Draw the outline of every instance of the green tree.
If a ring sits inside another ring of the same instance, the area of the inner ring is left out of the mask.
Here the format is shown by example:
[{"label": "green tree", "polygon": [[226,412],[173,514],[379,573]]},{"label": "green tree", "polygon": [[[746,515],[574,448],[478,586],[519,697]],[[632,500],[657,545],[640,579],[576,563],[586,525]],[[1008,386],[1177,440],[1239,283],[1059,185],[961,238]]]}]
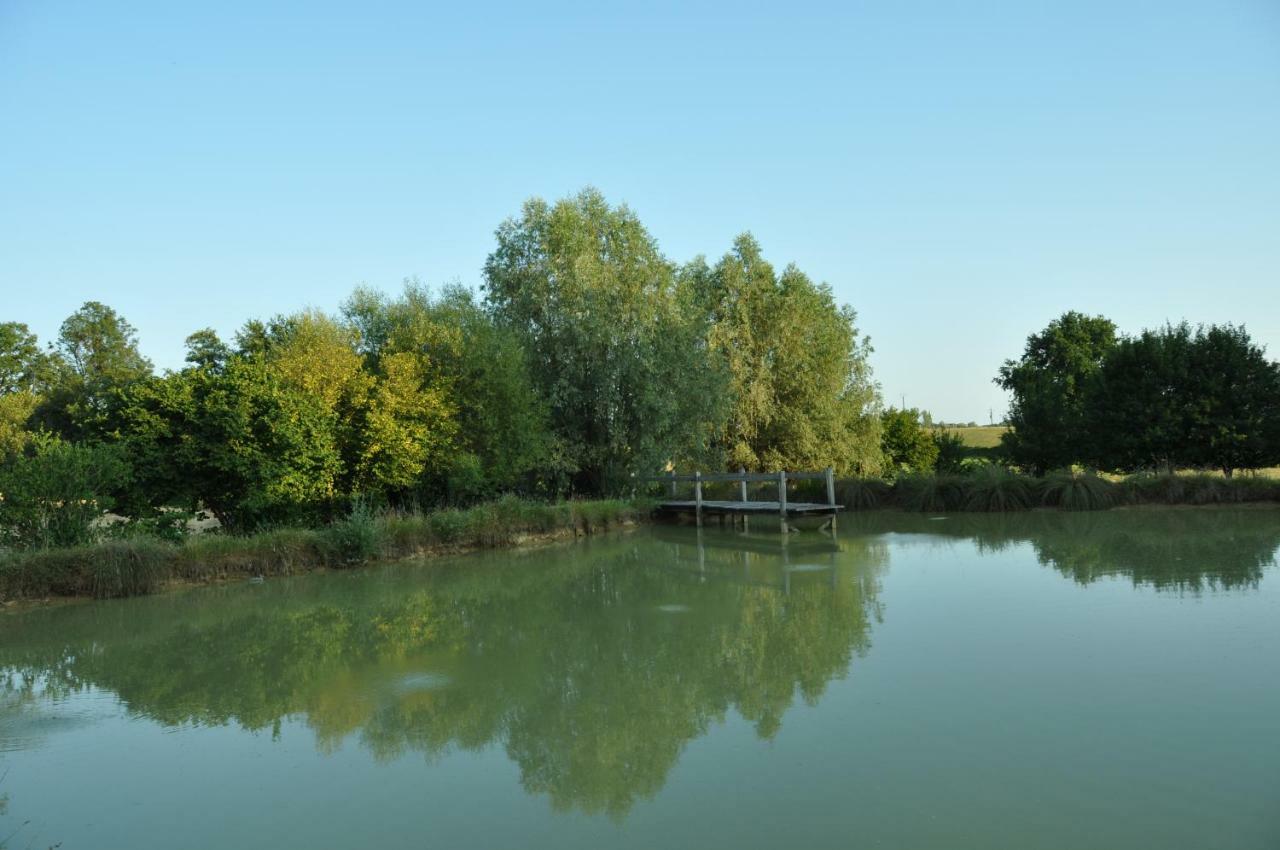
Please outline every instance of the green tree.
[{"label": "green tree", "polygon": [[0,323],[0,396],[22,392],[35,393],[41,391],[52,377],[53,364],[48,354],[41,350],[36,337],[25,324],[14,322]]},{"label": "green tree", "polygon": [[1022,356],[1018,361],[1006,360],[994,382],[1012,394],[1008,419],[1011,429],[1003,435],[1002,441],[1007,454],[1014,463],[1040,475],[1052,468],[1066,467],[1084,459],[1089,453],[1085,430],[1085,395],[1090,379],[1099,369],[1105,356],[1115,344],[1115,326],[1109,319],[1071,311],[1054,320],[1042,332],[1029,336]]},{"label": "green tree", "polygon": [[100,435],[114,391],[133,382],[148,377],[152,371],[151,363],[138,352],[136,329],[113,309],[99,302],[89,301],[63,322],[55,348],[57,370],[50,389],[36,414],[41,423],[71,439],[96,438]]},{"label": "green tree", "polygon": [[19,452],[26,447],[33,434],[27,426],[40,401],[40,393],[45,392],[54,373],[54,364],[50,356],[40,349],[36,337],[25,324],[9,322],[0,324],[0,460]]},{"label": "green tree", "polygon": [[468,290],[459,286],[446,287],[437,297],[417,282],[407,282],[401,297],[393,299],[367,289],[358,290],[343,308],[348,319],[359,331],[366,354],[375,369],[397,358],[412,357],[429,382],[457,401],[455,412],[456,428],[450,433],[442,494],[451,501],[468,501],[516,489],[530,489],[535,475],[555,475],[555,454],[546,407],[533,383],[527,357],[518,337],[510,328],[496,323]]},{"label": "green tree", "polygon": [[186,362],[198,368],[219,369],[225,366],[232,353],[231,348],[218,337],[217,332],[210,328],[204,328],[193,333],[186,338],[187,353],[185,358]]},{"label": "green tree", "polygon": [[655,241],[628,207],[611,207],[597,191],[589,189],[551,206],[538,198],[526,202],[520,216],[503,223],[497,231],[497,246],[485,263],[486,300],[501,324],[519,334],[530,354],[535,384],[548,405],[552,428],[573,472],[572,488],[578,492],[598,493],[622,490],[634,474],[655,471],[667,462],[706,456],[707,443],[720,408],[716,365],[705,348],[702,323],[687,310],[675,281],[672,264],[660,254]]},{"label": "green tree", "polygon": [[1244,327],[1228,325],[1199,328],[1191,344],[1184,392],[1190,421],[1188,435],[1191,445],[1191,456],[1196,466],[1217,467],[1228,478],[1238,469],[1255,469],[1280,463],[1280,364],[1267,358],[1264,349],[1253,342]]},{"label": "green tree", "polygon": [[779,276],[762,255],[759,245],[750,234],[743,234],[713,269],[699,258],[680,273],[708,316],[707,348],[725,364],[731,408],[715,439],[730,466],[759,470],[834,467],[843,472],[870,474],[880,469],[878,394],[869,369],[870,342],[856,330],[856,315],[850,307],[837,305],[828,285],[817,285],[792,265]]},{"label": "green tree", "polygon": [[1187,391],[1194,336],[1186,322],[1155,331],[1145,330],[1137,337],[1124,337],[1111,347],[1089,384],[1083,409],[1089,448],[1078,452],[1077,456],[1102,468],[1123,471],[1163,468],[1170,471],[1194,462],[1196,455],[1191,443],[1191,411]]},{"label": "green tree", "polygon": [[930,431],[923,426],[921,412],[916,409],[899,409],[891,407],[881,415],[881,446],[886,464],[895,471],[923,472],[933,469],[939,454],[939,445]]},{"label": "green tree", "polygon": [[1280,443],[1276,438],[1280,409],[1280,367],[1251,339],[1244,328],[1228,325],[1194,329],[1184,322],[1121,340],[1105,359],[1088,395],[1091,442],[1097,449],[1097,463],[1107,468],[1125,471],[1159,468],[1214,467],[1229,477],[1238,469],[1253,469],[1280,462]]}]

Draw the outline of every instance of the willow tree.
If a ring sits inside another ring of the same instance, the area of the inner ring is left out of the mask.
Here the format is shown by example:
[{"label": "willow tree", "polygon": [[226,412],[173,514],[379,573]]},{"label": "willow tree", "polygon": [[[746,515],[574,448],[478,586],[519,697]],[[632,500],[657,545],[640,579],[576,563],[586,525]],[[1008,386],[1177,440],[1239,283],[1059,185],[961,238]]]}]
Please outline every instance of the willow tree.
[{"label": "willow tree", "polygon": [[551,205],[537,198],[526,202],[520,215],[503,223],[496,232],[497,246],[485,263],[486,300],[498,321],[518,334],[528,349],[534,381],[548,405],[551,424],[571,473],[570,487],[577,492],[598,493],[623,490],[633,474],[654,471],[669,461],[680,462],[703,456],[718,402],[718,373],[704,343],[702,319],[684,302],[671,265],[634,213],[625,206],[612,207],[599,192],[590,189]]},{"label": "willow tree", "polygon": [[716,437],[730,465],[756,469],[835,467],[838,471],[865,474],[878,472],[882,457],[879,444],[878,389],[871,377],[869,340],[857,331],[855,310],[837,303],[829,286],[815,283],[793,265],[778,274],[762,256],[759,245],[749,233],[736,238],[733,248],[712,268],[700,259],[686,266],[681,275],[696,294],[708,319],[708,348],[713,355],[722,358],[727,367],[731,409]]}]

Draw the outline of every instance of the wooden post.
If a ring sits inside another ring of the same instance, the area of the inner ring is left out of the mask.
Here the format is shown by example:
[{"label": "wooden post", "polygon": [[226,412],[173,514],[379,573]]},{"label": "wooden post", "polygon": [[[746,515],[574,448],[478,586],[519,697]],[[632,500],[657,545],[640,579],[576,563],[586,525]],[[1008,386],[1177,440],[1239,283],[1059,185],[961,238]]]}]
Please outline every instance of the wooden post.
[{"label": "wooden post", "polygon": [[742,480],[740,482],[740,501],[745,502],[747,501],[747,483],[745,477],[746,473],[745,468],[740,467],[739,474],[743,476]]},{"label": "wooden post", "polygon": [[695,502],[696,524],[699,528],[702,526],[702,480],[700,471],[696,471],[694,484],[695,494]]},{"label": "wooden post", "polygon": [[676,488],[675,473],[673,469],[668,473],[670,477],[669,488],[670,499],[674,500],[676,496]]},{"label": "wooden post", "polygon": [[780,527],[783,534],[789,533],[789,528],[787,520],[787,504],[786,475],[785,470],[780,470],[778,474],[780,517]]},{"label": "wooden post", "polygon": [[835,493],[834,472],[833,467],[829,466],[825,470],[825,478],[827,490],[828,503],[832,510],[829,522],[830,530],[834,533],[836,526],[836,511],[834,510],[837,504]]}]

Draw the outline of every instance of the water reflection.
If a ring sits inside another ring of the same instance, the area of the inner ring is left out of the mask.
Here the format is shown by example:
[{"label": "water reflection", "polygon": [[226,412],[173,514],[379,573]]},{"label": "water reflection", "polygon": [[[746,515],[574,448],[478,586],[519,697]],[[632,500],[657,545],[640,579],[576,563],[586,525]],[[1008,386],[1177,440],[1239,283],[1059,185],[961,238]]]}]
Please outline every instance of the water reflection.
[{"label": "water reflection", "polygon": [[1016,514],[951,514],[942,519],[918,514],[879,512],[850,516],[841,526],[858,534],[909,533],[972,540],[981,551],[999,551],[1014,546],[1030,544],[1040,562],[1085,586],[1103,577],[1125,577],[1135,585],[1182,592],[1194,592],[1256,588],[1266,568],[1275,564],[1280,544],[1280,511],[1270,508],[1220,509],[1119,510],[1094,513],[1044,511]]},{"label": "water reflection", "polygon": [[110,723],[119,710],[170,727],[225,725],[282,736],[304,723],[322,753],[353,745],[381,760],[501,747],[518,767],[522,786],[560,808],[620,816],[662,787],[687,744],[736,712],[764,739],[775,737],[796,700],[815,703],[834,679],[857,672],[855,658],[870,649],[873,631],[886,615],[879,597],[896,533],[973,545],[980,552],[1022,550],[1083,586],[1111,575],[1166,592],[1255,589],[1280,548],[1280,513],[1215,510],[929,517],[890,512],[846,517],[838,542],[814,533],[782,538],[687,528],[656,528],[625,537],[522,553],[500,553],[415,568],[405,566],[206,589],[151,598],[53,608],[0,616],[0,753],[40,749],[56,736],[91,723]]},{"label": "water reflection", "polygon": [[169,726],[227,724],[280,734],[284,718],[297,717],[311,728],[322,751],[355,741],[379,758],[504,746],[529,792],[547,795],[554,807],[621,816],[638,800],[658,792],[685,745],[735,710],[765,739],[775,735],[796,697],[813,703],[869,644],[886,547],[873,539],[781,547],[778,537],[740,538],[670,528],[663,533],[417,570],[401,567],[41,611],[0,618],[0,669],[7,670],[0,712],[103,690],[115,695],[129,712]]}]

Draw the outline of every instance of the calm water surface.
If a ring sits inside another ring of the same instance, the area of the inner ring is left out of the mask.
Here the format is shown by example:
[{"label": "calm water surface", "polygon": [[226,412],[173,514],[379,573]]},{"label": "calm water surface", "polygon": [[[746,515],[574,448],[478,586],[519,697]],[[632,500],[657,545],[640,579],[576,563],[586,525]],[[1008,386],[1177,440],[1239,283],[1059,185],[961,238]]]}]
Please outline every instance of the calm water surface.
[{"label": "calm water surface", "polygon": [[14,832],[9,847],[118,848],[781,848],[1278,848],[1280,836],[1280,511],[1169,511],[920,518],[894,514],[845,518],[837,543],[815,532],[794,535],[784,550],[777,536],[661,527],[577,544],[180,592],[151,598],[50,608],[0,615],[0,842]]}]

